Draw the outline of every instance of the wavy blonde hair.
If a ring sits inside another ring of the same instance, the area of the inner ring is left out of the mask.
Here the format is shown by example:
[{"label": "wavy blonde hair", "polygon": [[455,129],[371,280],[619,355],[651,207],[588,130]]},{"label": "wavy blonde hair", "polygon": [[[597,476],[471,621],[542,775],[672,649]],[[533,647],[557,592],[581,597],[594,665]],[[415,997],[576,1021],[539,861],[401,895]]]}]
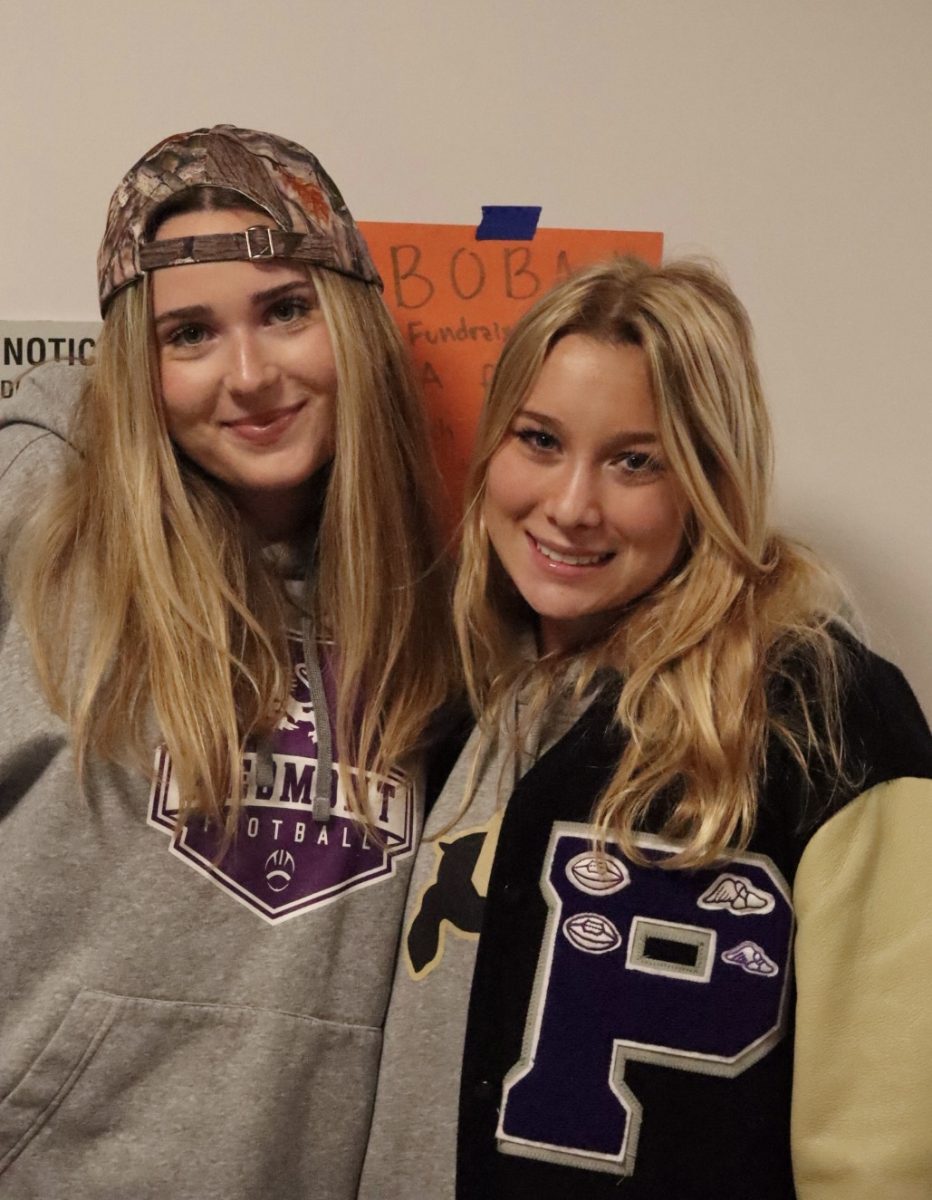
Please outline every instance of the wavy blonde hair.
[{"label": "wavy blonde hair", "polygon": [[[155,744],[162,740],[170,753],[185,815],[195,811],[235,829],[241,798],[245,739],[272,731],[287,701],[291,673],[286,631],[297,615],[278,570],[220,485],[177,453],[168,435],[160,397],[148,286],[145,280],[117,294],[107,312],[95,359],[73,420],[74,456],[15,546],[14,602],[33,649],[38,675],[51,706],[68,723],[81,776],[90,753],[150,772]],[[306,602],[318,633],[336,640],[338,656],[337,738],[342,769],[356,764],[381,773],[408,760],[456,679],[446,573],[438,560],[434,518],[435,473],[413,374],[397,330],[375,288],[328,271],[311,271],[334,348],[338,381],[334,459],[316,530],[309,531],[305,559],[312,574]],[[348,789],[363,818],[369,820],[365,792],[348,779]]]},{"label": "wavy blonde hair", "polygon": [[534,617],[507,578],[486,534],[482,513],[489,465],[533,386],[552,347],[570,333],[612,344],[641,346],[646,357],[664,454],[688,504],[683,555],[675,569],[647,595],[632,603],[609,632],[574,653],[578,693],[607,667],[621,680],[614,716],[626,735],[623,752],[592,816],[599,840],[614,836],[635,859],[641,858],[633,838],[647,824],[680,845],[664,865],[684,868],[708,864],[730,848],[745,847],[755,824],[759,788],[771,736],[778,737],[805,772],[817,762],[837,778],[843,773],[837,699],[844,659],[835,633],[847,601],[833,575],[803,547],[769,528],[767,518],[772,453],[771,432],[755,359],[750,321],[738,298],[711,265],[683,260],[655,268],[631,257],[581,269],[542,298],[515,327],[496,368],[480,423],[470,477],[461,564],[455,595],[455,621],[472,705],[490,729],[504,720],[508,697],[516,686],[528,685],[538,707],[554,694],[567,670],[567,655],[546,655],[529,670],[518,635]]}]

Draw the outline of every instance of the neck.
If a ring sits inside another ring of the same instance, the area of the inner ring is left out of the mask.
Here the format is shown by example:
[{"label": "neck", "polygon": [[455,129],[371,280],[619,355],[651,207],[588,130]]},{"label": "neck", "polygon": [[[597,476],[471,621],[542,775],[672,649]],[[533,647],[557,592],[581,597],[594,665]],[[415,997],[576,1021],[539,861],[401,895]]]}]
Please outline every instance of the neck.
[{"label": "neck", "polygon": [[232,498],[240,511],[253,527],[264,544],[286,542],[294,539],[310,526],[318,524],[330,471],[324,467],[308,480],[291,489],[266,492],[246,492],[232,491]]}]

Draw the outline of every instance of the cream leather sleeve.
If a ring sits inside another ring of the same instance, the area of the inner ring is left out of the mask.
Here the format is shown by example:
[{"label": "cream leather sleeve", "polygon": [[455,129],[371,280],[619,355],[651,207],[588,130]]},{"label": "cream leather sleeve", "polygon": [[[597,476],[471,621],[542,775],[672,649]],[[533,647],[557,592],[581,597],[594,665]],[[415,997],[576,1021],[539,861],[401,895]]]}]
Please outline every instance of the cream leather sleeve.
[{"label": "cream leather sleeve", "polygon": [[813,837],[802,858],[793,889],[798,925],[796,945],[797,1005],[792,1130],[794,1172],[799,1200],[930,1200],[932,1196],[932,780],[902,778],[871,788],[833,817]]}]

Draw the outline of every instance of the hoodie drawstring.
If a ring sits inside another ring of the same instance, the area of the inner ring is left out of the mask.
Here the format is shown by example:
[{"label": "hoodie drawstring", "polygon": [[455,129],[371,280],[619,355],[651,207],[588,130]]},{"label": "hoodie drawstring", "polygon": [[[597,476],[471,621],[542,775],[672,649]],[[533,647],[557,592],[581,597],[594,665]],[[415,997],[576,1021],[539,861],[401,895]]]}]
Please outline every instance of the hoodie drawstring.
[{"label": "hoodie drawstring", "polygon": [[302,623],[302,641],[311,702],[313,707],[318,747],[318,757],[312,805],[312,817],[315,822],[326,823],[330,820],[332,808],[331,797],[333,768],[332,731],[315,635],[310,620],[306,618]]}]

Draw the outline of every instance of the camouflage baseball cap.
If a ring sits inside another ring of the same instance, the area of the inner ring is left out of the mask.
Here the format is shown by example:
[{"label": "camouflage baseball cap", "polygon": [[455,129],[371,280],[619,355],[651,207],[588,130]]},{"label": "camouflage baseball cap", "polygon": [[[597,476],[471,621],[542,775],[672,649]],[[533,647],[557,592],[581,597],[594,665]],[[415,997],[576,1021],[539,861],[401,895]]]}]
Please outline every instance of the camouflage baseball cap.
[{"label": "camouflage baseball cap", "polygon": [[[197,262],[281,258],[297,259],[382,287],[381,280],[363,239],[338,189],[315,157],[298,144],[271,134],[222,125],[169,136],[143,156],[128,172],[111,198],[105,232],[98,255],[99,303],[104,314],[114,293],[139,279],[148,270]],[[204,186],[231,189],[261,207],[276,222],[276,229],[258,225],[241,233],[208,235],[145,242],[145,227],[157,207],[177,192]]]}]

